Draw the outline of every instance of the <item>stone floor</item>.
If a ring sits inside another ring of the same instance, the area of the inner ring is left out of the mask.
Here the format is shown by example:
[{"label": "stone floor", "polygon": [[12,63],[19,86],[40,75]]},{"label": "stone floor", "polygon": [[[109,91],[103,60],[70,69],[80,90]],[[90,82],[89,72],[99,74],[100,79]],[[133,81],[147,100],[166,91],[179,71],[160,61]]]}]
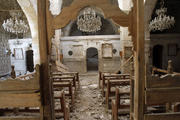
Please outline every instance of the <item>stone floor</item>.
[{"label": "stone floor", "polygon": [[[89,73],[81,75],[80,76],[80,80],[81,84],[80,88],[77,93],[77,95],[75,99],[75,105],[73,110],[71,113],[70,120],[111,120],[111,113],[108,112],[105,106],[104,102],[104,98],[103,98],[100,90],[98,87],[98,73],[96,72],[89,72]],[[127,117],[122,117],[122,119],[120,120],[128,120]]]},{"label": "stone floor", "polygon": [[103,97],[102,97],[100,89],[98,87],[98,76],[97,72],[89,72],[89,73],[81,75],[80,76],[80,80],[81,84],[80,88],[77,93],[77,95],[75,99],[75,104],[73,112],[71,112],[71,120],[110,120],[111,118],[111,114],[107,114],[105,107],[103,103]]}]

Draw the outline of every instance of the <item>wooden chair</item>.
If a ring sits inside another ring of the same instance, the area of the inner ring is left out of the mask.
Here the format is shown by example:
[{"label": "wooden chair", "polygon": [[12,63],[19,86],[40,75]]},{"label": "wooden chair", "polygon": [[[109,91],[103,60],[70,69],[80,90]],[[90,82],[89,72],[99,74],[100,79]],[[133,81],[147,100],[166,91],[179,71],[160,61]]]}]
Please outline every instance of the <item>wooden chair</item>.
[{"label": "wooden chair", "polygon": [[0,115],[0,120],[43,120],[43,107],[41,98],[40,87],[40,76],[39,65],[36,65],[36,72],[32,74],[19,77],[18,77],[14,79],[10,78],[6,80],[2,81],[0,81],[0,105],[1,111],[6,112],[6,109],[13,108],[38,107],[39,111],[39,113],[25,113],[29,115],[27,116],[21,116],[23,115],[17,116],[6,116]]}]

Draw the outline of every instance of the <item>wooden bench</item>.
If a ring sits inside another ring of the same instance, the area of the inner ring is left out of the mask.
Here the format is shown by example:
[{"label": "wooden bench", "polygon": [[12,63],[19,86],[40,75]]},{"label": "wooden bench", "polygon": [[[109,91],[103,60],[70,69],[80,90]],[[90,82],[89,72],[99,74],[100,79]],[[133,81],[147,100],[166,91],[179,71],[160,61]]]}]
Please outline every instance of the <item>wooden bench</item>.
[{"label": "wooden bench", "polygon": [[99,83],[99,88],[103,87],[102,86],[103,73],[104,74],[110,74],[112,73],[104,72],[99,71],[99,81],[98,85]]},{"label": "wooden bench", "polygon": [[76,89],[76,83],[75,76],[64,75],[57,73],[52,73],[52,76],[53,82],[57,81],[61,82],[59,81],[71,81],[73,87]]},{"label": "wooden bench", "polygon": [[[41,98],[40,87],[40,76],[39,65],[36,65],[36,69],[35,67],[36,72],[32,74],[19,77],[15,78],[16,79],[10,78],[6,80],[0,81],[0,107],[1,111],[3,111],[5,115],[0,115],[0,120],[43,120],[43,107]],[[19,113],[21,115],[6,116],[6,109],[13,108],[26,108],[28,107],[36,107],[39,109],[39,113],[28,113],[22,115]],[[26,115],[27,114],[27,117]]]},{"label": "wooden bench", "polygon": [[[154,105],[159,105],[169,103],[173,103],[180,102],[180,75],[174,74],[168,74],[160,77],[158,76],[152,76],[148,79],[146,81],[145,98],[145,105],[146,107]],[[180,113],[178,112],[174,112],[158,113],[153,113],[153,114],[148,112],[148,109],[146,109],[144,116],[144,120],[162,120],[160,119],[167,120],[179,120],[180,118]]]},{"label": "wooden bench", "polygon": [[54,74],[55,76],[55,74],[59,76],[69,76],[74,77],[75,81],[75,82],[73,83],[75,87],[77,82],[79,87],[80,83],[79,76],[79,73],[77,72],[69,72],[69,69],[61,63],[57,61],[55,62],[57,63],[50,65],[51,73],[52,74]]},{"label": "wooden bench", "polygon": [[[122,79],[115,79],[111,80],[108,80],[107,84],[106,97],[106,101],[107,107],[109,110],[110,105],[109,102],[110,104],[112,97],[113,99],[115,95],[116,87],[121,87],[123,90],[123,88],[127,88],[128,87],[130,89],[130,79],[124,79],[126,80]],[[126,92],[129,92],[130,94],[130,91],[130,90]]]},{"label": "wooden bench", "polygon": [[[67,97],[68,95],[71,100],[71,105],[75,104],[74,103],[74,100],[75,88],[73,89],[74,76],[73,79],[61,79],[65,77],[60,76],[52,76],[52,79],[53,83],[52,81],[53,85],[53,91],[56,92],[63,90],[66,91],[65,94]],[[67,88],[66,90],[64,89]]]},{"label": "wooden bench", "polygon": [[102,85],[102,93],[104,97],[105,95],[105,88],[107,85],[107,80],[120,79],[125,79],[123,80],[130,79],[130,75],[128,74],[103,74]]},{"label": "wooden bench", "polygon": [[112,100],[112,119],[115,120],[120,120],[117,118],[121,115],[125,115],[130,114],[130,102],[124,103],[121,102],[124,100],[130,100],[130,91],[125,91],[121,89],[123,88],[116,88],[116,92],[115,99]]}]

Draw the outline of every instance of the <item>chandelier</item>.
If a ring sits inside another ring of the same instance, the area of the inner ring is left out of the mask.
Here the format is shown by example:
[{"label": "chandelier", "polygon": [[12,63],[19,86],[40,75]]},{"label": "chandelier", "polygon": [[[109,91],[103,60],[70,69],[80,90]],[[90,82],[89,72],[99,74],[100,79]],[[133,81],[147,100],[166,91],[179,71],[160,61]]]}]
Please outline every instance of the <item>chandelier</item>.
[{"label": "chandelier", "polygon": [[77,22],[78,28],[80,31],[87,32],[96,32],[100,30],[102,25],[101,18],[100,16],[96,15],[96,13],[92,8],[88,7],[89,8],[85,8],[83,14],[78,16]]},{"label": "chandelier", "polygon": [[28,23],[27,25],[25,21],[20,19],[20,18],[22,15],[22,13],[18,12],[10,12],[11,18],[10,18],[6,20],[5,19],[2,25],[5,31],[6,30],[8,32],[15,33],[16,35],[20,33],[27,33],[29,29]]},{"label": "chandelier", "polygon": [[150,32],[151,31],[159,31],[157,30],[162,31],[166,29],[169,29],[174,26],[175,22],[175,21],[174,17],[166,15],[167,11],[167,8],[164,7],[164,0],[162,0],[160,4],[161,6],[160,8],[156,10],[157,17],[153,18],[155,19],[151,21],[149,25]]}]

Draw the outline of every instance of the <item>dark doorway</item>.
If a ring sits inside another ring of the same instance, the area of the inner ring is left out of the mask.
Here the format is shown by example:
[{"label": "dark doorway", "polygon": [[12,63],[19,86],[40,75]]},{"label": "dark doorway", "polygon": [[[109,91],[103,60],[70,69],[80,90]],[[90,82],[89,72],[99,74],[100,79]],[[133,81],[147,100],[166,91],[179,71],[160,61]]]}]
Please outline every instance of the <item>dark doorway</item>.
[{"label": "dark doorway", "polygon": [[161,45],[156,45],[155,47],[154,45],[153,52],[153,66],[157,67],[158,68],[162,68],[162,64],[163,60],[162,62],[163,58],[163,46]]},{"label": "dark doorway", "polygon": [[86,55],[87,67],[87,71],[98,71],[98,50],[95,48],[88,48],[87,51]]}]

